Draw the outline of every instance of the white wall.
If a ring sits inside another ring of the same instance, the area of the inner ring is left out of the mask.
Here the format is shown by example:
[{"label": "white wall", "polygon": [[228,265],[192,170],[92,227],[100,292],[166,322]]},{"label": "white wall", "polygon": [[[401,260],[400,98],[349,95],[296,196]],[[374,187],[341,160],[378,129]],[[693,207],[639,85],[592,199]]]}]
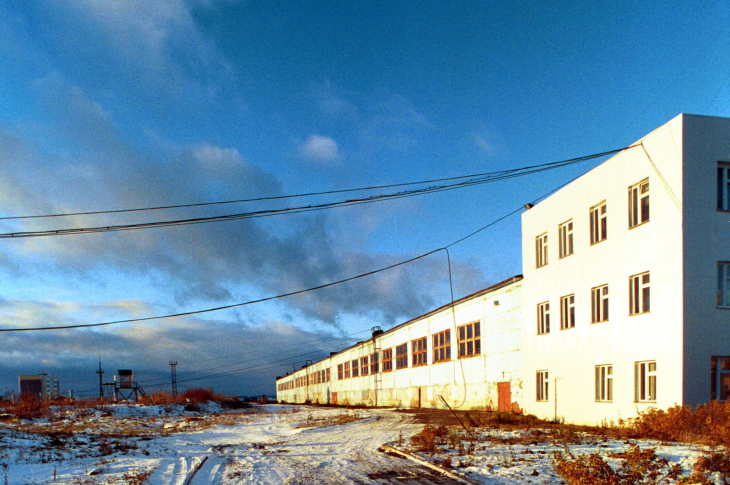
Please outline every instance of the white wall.
[{"label": "white wall", "polygon": [[[522,322],[521,311],[521,278],[517,277],[508,284],[489,291],[481,292],[457,302],[453,311],[447,306],[383,333],[376,338],[360,343],[325,360],[277,381],[277,384],[331,365],[331,383],[277,392],[279,401],[327,403],[327,392],[337,394],[337,404],[419,407],[419,389],[421,407],[445,407],[438,396],[442,396],[450,405],[464,409],[496,409],[498,405],[497,382],[510,382],[512,401],[516,408],[521,407],[522,398],[521,343]],[[337,365],[372,353],[377,346],[380,356],[380,374],[339,380],[337,376]],[[481,322],[481,352],[478,356],[458,359],[456,327],[473,322]],[[451,330],[451,361],[433,363],[432,335],[447,329]],[[427,355],[428,365],[413,368],[411,357],[411,341],[427,336],[428,351]],[[395,347],[407,342],[409,367],[402,369],[395,369]],[[393,348],[393,372],[382,372],[382,350]]]},{"label": "white wall", "polygon": [[685,116],[684,121],[684,191],[685,195],[684,210],[684,256],[685,260],[684,275],[685,290],[684,301],[685,330],[684,349],[684,403],[694,405],[708,401],[710,397],[710,356],[730,356],[730,309],[717,309],[716,300],[717,278],[717,261],[730,261],[730,213],[716,210],[716,169],[719,161],[730,162],[730,119],[704,116]]},{"label": "white wall", "polygon": [[[653,406],[665,407],[682,402],[682,221],[681,212],[682,184],[682,118],[678,117],[645,137],[642,141],[653,162],[641,146],[621,152],[529,210],[522,215],[524,348],[525,410],[545,418],[561,417],[575,423],[597,423],[604,419],[611,421],[635,416],[638,410]],[[634,362],[650,360],[657,362],[657,402],[652,404],[634,403]],[[650,184],[650,221],[632,229],[628,229],[628,187],[648,177]],[[646,271],[651,275],[651,312],[629,317],[629,277]],[[607,201],[608,239],[590,246],[589,209],[603,200]],[[609,321],[591,324],[591,287],[609,284]],[[613,402],[599,402],[595,398],[595,365],[613,365]],[[572,218],[574,223],[574,255],[558,259],[558,225]],[[560,297],[575,293],[576,328],[560,330]],[[550,301],[552,331],[545,335],[537,335],[537,304]],[[539,268],[535,265],[535,237],[548,231],[548,265]],[[549,373],[549,399],[545,402],[536,402],[536,373],[540,369]]]}]

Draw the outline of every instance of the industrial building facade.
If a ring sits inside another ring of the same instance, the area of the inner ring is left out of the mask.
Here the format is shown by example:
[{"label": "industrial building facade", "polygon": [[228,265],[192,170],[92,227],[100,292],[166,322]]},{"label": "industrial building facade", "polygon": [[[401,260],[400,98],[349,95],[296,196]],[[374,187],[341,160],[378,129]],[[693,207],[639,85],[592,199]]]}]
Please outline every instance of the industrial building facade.
[{"label": "industrial building facade", "polygon": [[518,410],[522,400],[521,341],[522,321],[520,301],[522,277],[517,276],[410,321],[384,332],[373,332],[373,337],[277,380],[277,400],[295,403],[309,402],[348,405],[415,407],[443,407],[442,398],[452,405],[473,409],[500,408],[506,410]]},{"label": "industrial building facade", "polygon": [[[465,381],[470,383],[466,407],[498,409],[490,389],[509,381],[514,407],[545,418],[563,418],[571,422],[589,424],[628,418],[649,407],[667,408],[673,405],[694,405],[730,396],[730,230],[730,119],[682,114],[522,214],[522,257],[524,277],[512,300],[494,296],[515,307],[500,310],[520,318],[519,323],[486,312],[479,318],[483,329],[492,328],[491,355],[511,355],[509,370],[503,370],[486,353],[479,366],[464,365]],[[424,380],[413,366],[413,339],[426,337],[427,353],[433,360],[439,326],[423,327],[425,316],[397,327],[388,345],[401,346],[409,329],[409,368],[413,385],[400,405],[443,406],[432,397],[440,392],[440,372],[430,372]],[[366,380],[347,393],[350,404],[370,404],[365,397]],[[406,380],[377,380],[370,374],[370,388],[377,382],[383,391],[405,385]],[[339,394],[348,384],[333,374],[326,386]],[[360,347],[356,346],[329,359],[336,367]],[[307,395],[281,392],[279,399],[303,403]],[[450,353],[458,363],[458,342],[452,338]],[[279,381],[279,385],[307,374],[305,369]],[[477,376],[484,376],[485,389],[479,392]],[[499,373],[511,371],[510,379],[498,379]],[[416,389],[428,399],[415,401]],[[458,303],[469,308],[471,296]],[[515,325],[519,326],[519,338],[512,334]],[[395,405],[392,400],[372,404]],[[467,316],[456,327],[466,324]]]}]

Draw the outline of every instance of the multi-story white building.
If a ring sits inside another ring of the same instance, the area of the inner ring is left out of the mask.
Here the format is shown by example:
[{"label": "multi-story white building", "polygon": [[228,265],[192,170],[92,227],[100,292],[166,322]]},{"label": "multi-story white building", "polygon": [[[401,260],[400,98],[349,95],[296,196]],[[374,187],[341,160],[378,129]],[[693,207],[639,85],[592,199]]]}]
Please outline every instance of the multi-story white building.
[{"label": "multi-story white building", "polygon": [[[682,114],[526,211],[522,217],[523,280],[459,300],[453,323],[448,305],[315,364],[314,368],[331,369],[331,380],[305,392],[307,368],[279,381],[279,399],[294,402],[314,401],[359,404],[442,407],[437,396],[445,395],[469,408],[501,408],[498,388],[511,389],[510,405],[545,418],[563,418],[570,422],[592,424],[632,417],[648,407],[666,408],[675,405],[693,405],[730,397],[730,233],[730,119]],[[473,322],[480,323],[481,352],[479,358],[460,358],[460,338],[452,337]],[[382,361],[374,376],[371,363],[367,378],[351,376],[356,361],[360,377],[362,366],[373,354]],[[392,350],[393,372],[384,371],[382,358],[386,349]],[[452,334],[449,345],[437,347],[437,335],[449,329]],[[448,348],[453,358],[440,363],[435,351]],[[400,354],[403,368],[394,363]]]},{"label": "multi-story white building", "polygon": [[702,116],[680,115],[522,214],[523,284],[525,411],[546,418],[562,417],[571,422],[588,423],[631,417],[650,406],[665,408],[675,405],[696,405],[714,399],[727,399],[730,381],[730,225],[730,119]]},{"label": "multi-story white building", "polygon": [[521,292],[521,276],[517,276],[445,306],[384,332],[374,332],[373,337],[277,380],[277,400],[300,404],[304,402],[377,406],[420,407],[444,407],[441,397],[452,406],[467,409],[488,409],[517,410],[522,399],[521,342],[522,337]]}]

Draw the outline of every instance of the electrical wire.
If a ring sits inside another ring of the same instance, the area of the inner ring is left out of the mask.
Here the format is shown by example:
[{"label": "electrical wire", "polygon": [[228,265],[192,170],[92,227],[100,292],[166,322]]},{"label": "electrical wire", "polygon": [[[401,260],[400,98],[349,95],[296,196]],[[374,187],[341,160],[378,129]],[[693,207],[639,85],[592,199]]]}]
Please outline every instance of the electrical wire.
[{"label": "electrical wire", "polygon": [[[17,216],[8,216],[0,217],[0,220],[16,220],[94,215],[152,211],[220,205],[262,201],[282,200],[292,198],[299,198],[324,195],[329,195],[371,190],[401,187],[474,178],[494,177],[544,166],[561,164],[571,160],[554,162],[550,164],[541,164],[506,170],[432,179],[428,180],[369,186],[356,188],[342,189],[295,194],[220,201],[194,203],[123,209],[88,211],[48,214]],[[601,156],[616,152],[612,151],[597,155]],[[578,157],[574,161],[583,161],[583,157]]]},{"label": "electrical wire", "polygon": [[403,198],[457,189],[519,177],[556,169],[623,151],[628,147],[622,148],[575,158],[501,172],[497,175],[473,178],[451,184],[431,186],[412,190],[348,200],[331,202],[314,205],[302,206],[279,209],[272,209],[214,216],[118,225],[44,230],[4,233],[0,233],[0,239],[12,239],[32,237],[44,237],[135,230],[236,220],[275,216],[284,214],[301,213],[354,205],[358,205]]},{"label": "electrical wire", "polygon": [[[9,332],[48,331],[71,329],[100,327],[127,323],[131,323],[165,319],[195,315],[255,304],[301,294],[322,289],[368,276],[411,263],[429,256],[444,249],[446,249],[467,239],[511,216],[520,211],[523,207],[520,207],[486,225],[466,236],[445,246],[388,266],[336,281],[296,291],[249,301],[205,309],[164,315],[87,324],[81,324],[47,327],[4,328],[0,328],[0,333]],[[558,190],[572,181],[572,180],[538,198],[530,203],[536,202]],[[632,148],[639,145],[633,145],[623,150]]]}]

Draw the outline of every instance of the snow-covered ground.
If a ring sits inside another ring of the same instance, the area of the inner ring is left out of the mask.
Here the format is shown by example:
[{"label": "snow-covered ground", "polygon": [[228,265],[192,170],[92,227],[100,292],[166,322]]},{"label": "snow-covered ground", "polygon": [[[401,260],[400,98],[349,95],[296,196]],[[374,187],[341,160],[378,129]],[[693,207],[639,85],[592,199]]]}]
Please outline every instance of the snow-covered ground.
[{"label": "snow-covered ground", "polygon": [[4,424],[0,428],[0,483],[19,484],[84,484],[141,483],[173,485],[193,484],[360,483],[451,483],[438,475],[411,462],[377,451],[382,442],[401,441],[421,429],[409,416],[386,410],[352,410],[270,405],[232,413],[213,408],[198,412],[185,412],[181,406],[110,406],[102,410],[87,409],[54,419],[29,422],[21,426]]},{"label": "snow-covered ground", "polygon": [[[270,405],[235,411],[224,410],[212,403],[198,411],[187,411],[181,406],[113,406],[97,409],[56,410],[53,418],[20,423],[0,422],[0,484],[129,484],[142,483],[167,485],[204,484],[278,484],[319,483],[330,484],[407,483],[457,483],[413,462],[379,451],[382,444],[389,444],[399,449],[408,450],[411,436],[423,428],[411,415],[384,409],[350,410],[335,408]],[[615,453],[627,449],[628,443],[582,436],[581,444],[569,444],[565,440],[531,431],[478,430],[479,438],[470,450],[469,441],[463,439],[461,452],[452,432],[451,447],[446,443],[434,455],[415,453],[421,458],[440,465],[448,457],[454,470],[475,483],[498,484],[561,483],[553,468],[555,452],[569,451],[575,455],[594,452]],[[698,446],[658,446],[656,453],[682,464],[687,471],[702,451]],[[658,445],[645,441],[641,447]]]},{"label": "snow-covered ground", "polygon": [[[457,429],[463,452],[447,443],[438,447],[441,451],[429,454],[416,452],[412,453],[425,461],[440,465],[446,460],[450,460],[452,469],[474,483],[498,485],[539,484],[557,484],[564,483],[554,469],[556,454],[577,456],[598,453],[616,469],[620,466],[623,453],[634,443],[642,449],[654,448],[657,457],[669,459],[670,464],[681,464],[685,476],[689,476],[695,462],[707,448],[698,445],[676,444],[663,445],[653,440],[632,440],[618,441],[609,437],[598,437],[581,433],[572,434],[567,440],[561,434],[538,429],[529,430],[503,431],[496,429],[484,429],[474,430],[476,437],[474,449],[469,449],[470,443],[466,431]],[[675,483],[668,481],[661,483]]]}]

